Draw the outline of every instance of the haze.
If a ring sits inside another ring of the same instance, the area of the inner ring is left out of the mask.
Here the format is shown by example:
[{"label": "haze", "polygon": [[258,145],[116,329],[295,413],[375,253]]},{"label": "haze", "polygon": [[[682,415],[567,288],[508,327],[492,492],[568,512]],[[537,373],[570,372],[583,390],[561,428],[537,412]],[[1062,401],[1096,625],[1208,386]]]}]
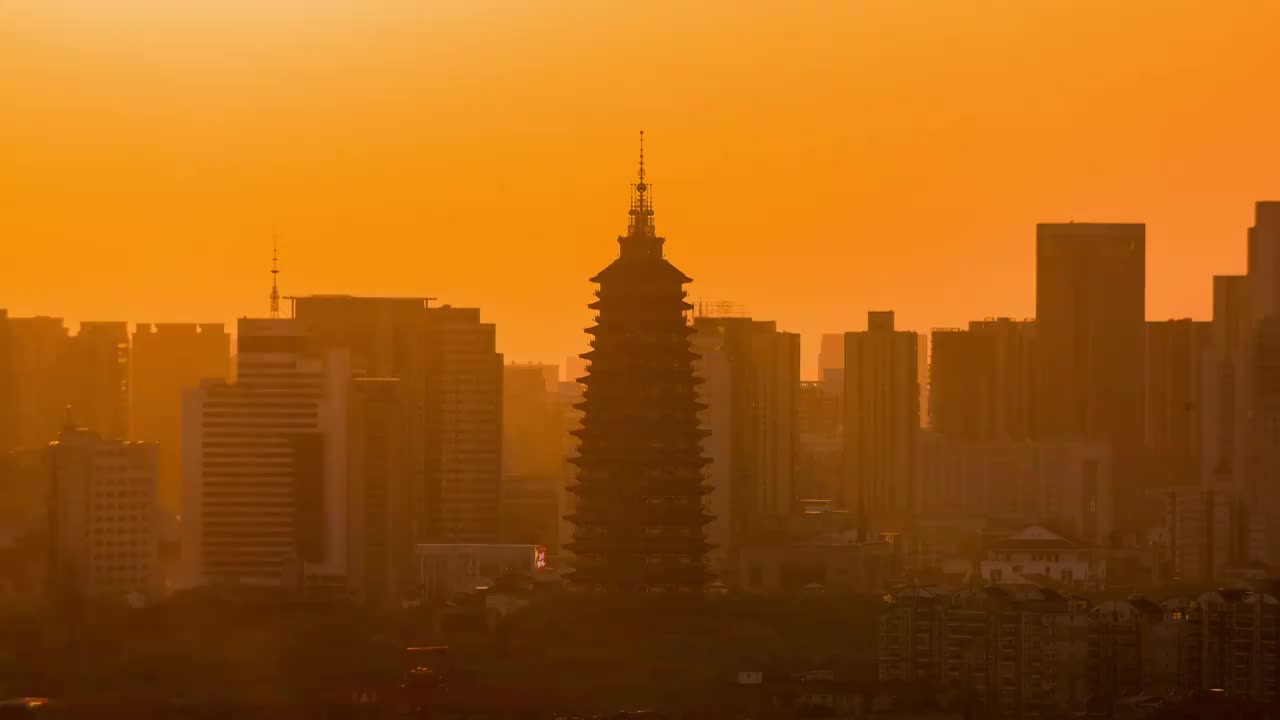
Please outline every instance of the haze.
[{"label": "haze", "polygon": [[695,297],[734,301],[805,336],[804,375],[812,375],[817,333],[861,328],[867,309],[894,308],[901,327],[923,331],[988,315],[1033,316],[1036,221],[1146,222],[1148,317],[1209,317],[1210,275],[1240,271],[1253,200],[1280,198],[1280,98],[1272,89],[1280,63],[1280,5],[1268,2],[1167,3],[904,0],[763,3],[565,2],[520,9],[514,3],[364,2],[357,0],[163,3],[138,0],[2,0],[0,6],[0,284],[9,313],[139,321],[220,320],[266,313],[272,233],[280,234],[283,292],[430,295],[452,304],[483,307],[508,358],[558,361],[584,347],[591,274],[616,254],[634,171],[636,130],[646,130],[658,229],[674,262],[696,279]]}]

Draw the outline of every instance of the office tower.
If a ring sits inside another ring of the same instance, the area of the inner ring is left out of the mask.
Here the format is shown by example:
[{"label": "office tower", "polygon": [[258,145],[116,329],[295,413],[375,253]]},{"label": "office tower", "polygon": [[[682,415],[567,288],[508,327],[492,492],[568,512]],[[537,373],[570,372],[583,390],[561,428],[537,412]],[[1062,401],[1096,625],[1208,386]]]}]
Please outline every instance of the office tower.
[{"label": "office tower", "polygon": [[[399,378],[408,407],[407,429],[409,490],[405,511],[416,542],[493,542],[498,532],[501,471],[502,356],[495,350],[495,327],[480,321],[479,309],[429,307],[430,298],[357,297],[340,295],[319,295],[293,298],[296,319],[304,326],[314,348],[345,348],[350,352],[353,377]],[[405,547],[406,566],[412,563],[411,548]]]},{"label": "office tower", "polygon": [[171,515],[181,514],[181,444],[182,394],[184,389],[198,386],[203,379],[227,380],[230,360],[230,337],[222,324],[163,323],[154,325],[140,322],[135,328],[132,345],[130,390],[132,398],[130,410],[131,416],[129,438],[158,442],[160,471],[159,498],[162,510]]},{"label": "office tower", "polygon": [[903,532],[908,529],[913,504],[912,483],[915,438],[919,430],[918,346],[916,333],[895,330],[893,311],[873,311],[868,313],[867,331],[846,333],[844,409],[844,479],[837,501],[856,514],[861,533]]},{"label": "office tower", "polygon": [[1036,434],[1045,439],[1103,440],[1112,444],[1116,481],[1114,485],[1116,517],[1130,530],[1136,530],[1152,519],[1144,510],[1142,466],[1145,314],[1145,226],[1141,224],[1102,224],[1070,223],[1037,225],[1036,353],[1037,391],[1035,400]]},{"label": "office tower", "polygon": [[93,430],[108,438],[123,439],[128,436],[129,380],[129,366],[130,352],[127,322],[82,322],[77,333],[66,344],[61,371],[67,394],[67,402],[77,423]]},{"label": "office tower", "polygon": [[242,318],[237,324],[237,382],[209,380],[183,394],[183,555],[189,582],[232,582],[339,589],[345,585],[348,499],[347,472],[347,406],[350,378],[349,357],[343,349],[311,354],[303,326],[295,320]]},{"label": "office tower", "polygon": [[495,543],[499,529],[502,469],[502,400],[503,356],[496,351],[496,326],[481,322],[479,309],[446,306],[426,309],[428,391],[425,409],[429,452],[426,465],[429,493],[438,499],[427,518],[427,532],[453,543]]},{"label": "office tower", "polygon": [[844,335],[840,333],[830,333],[821,335],[818,359],[818,381],[823,381],[829,371],[838,371],[844,369]]},{"label": "office tower", "polygon": [[[731,490],[730,536],[733,543],[742,542],[759,533],[778,526],[793,509],[800,380],[800,343],[798,334],[777,331],[775,322],[753,320],[748,317],[701,316],[694,319],[695,337],[706,336],[719,339],[704,342],[715,346],[729,364],[731,381]],[[724,399],[717,395],[708,402],[720,402]]]},{"label": "office tower", "polygon": [[384,378],[357,378],[352,380],[348,410],[348,585],[357,600],[370,608],[393,608],[413,593],[410,584],[413,569],[405,549],[412,546],[413,540],[404,510],[409,492],[407,404],[401,380]]},{"label": "office tower", "polygon": [[1031,429],[1032,360],[1031,353],[1034,323],[1000,318],[970,322],[967,330],[937,329],[933,330],[933,348],[929,368],[930,395],[929,399],[930,429],[950,437],[978,441],[1027,439]]},{"label": "office tower", "polygon": [[31,448],[42,447],[56,438],[66,421],[67,389],[60,371],[63,366],[68,334],[61,318],[42,317],[8,318],[8,324],[13,401],[9,409],[16,447]]},{"label": "office tower", "polygon": [[1147,463],[1147,476],[1153,486],[1200,487],[1202,358],[1211,343],[1212,323],[1184,319],[1146,323],[1145,420]]},{"label": "office tower", "polygon": [[628,233],[619,237],[620,256],[591,280],[600,286],[590,308],[596,312],[596,324],[589,329],[592,349],[582,355],[589,363],[583,405],[583,427],[577,432],[580,442],[573,524],[574,581],[582,587],[621,592],[698,590],[707,580],[705,526],[710,519],[704,510],[706,460],[702,453],[694,363],[685,312],[691,309],[682,286],[692,281],[663,257],[663,238],[656,235],[641,154],[639,181],[634,185]]},{"label": "office tower", "polygon": [[156,599],[161,588],[158,555],[156,496],[158,470],[156,445],[105,438],[89,430],[67,427],[49,447],[51,475],[50,518],[50,588],[55,599],[91,598],[120,603],[135,603]]}]

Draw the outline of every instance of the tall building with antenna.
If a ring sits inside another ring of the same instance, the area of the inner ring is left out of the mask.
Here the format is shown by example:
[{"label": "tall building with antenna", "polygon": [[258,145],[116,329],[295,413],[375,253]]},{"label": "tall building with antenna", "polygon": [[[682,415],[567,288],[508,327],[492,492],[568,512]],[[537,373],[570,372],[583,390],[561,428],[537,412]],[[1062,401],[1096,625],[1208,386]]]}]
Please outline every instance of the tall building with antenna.
[{"label": "tall building with antenna", "polygon": [[589,364],[584,393],[582,427],[575,432],[581,442],[577,458],[576,506],[570,517],[573,527],[574,582],[587,589],[617,592],[686,591],[699,589],[708,580],[706,526],[711,519],[704,508],[706,459],[703,455],[694,361],[689,339],[693,331],[684,316],[691,309],[683,286],[692,281],[663,257],[664,238],[656,235],[645,176],[642,133],[638,181],[633,187],[628,234],[619,237],[619,257],[591,280],[600,286],[590,307],[596,314],[596,324],[587,331],[592,337],[591,349],[582,356]]}]

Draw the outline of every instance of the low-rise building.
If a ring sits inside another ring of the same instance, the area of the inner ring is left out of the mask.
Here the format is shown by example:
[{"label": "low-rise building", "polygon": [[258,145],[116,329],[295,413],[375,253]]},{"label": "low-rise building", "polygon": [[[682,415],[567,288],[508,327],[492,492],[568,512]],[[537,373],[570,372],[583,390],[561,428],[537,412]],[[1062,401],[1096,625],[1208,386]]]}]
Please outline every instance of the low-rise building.
[{"label": "low-rise building", "polygon": [[459,592],[469,593],[480,587],[488,587],[507,574],[536,574],[546,568],[547,550],[545,546],[535,545],[473,544],[418,544],[416,548],[423,601],[443,603]]},{"label": "low-rise building", "polygon": [[1103,549],[1059,534],[1041,526],[1032,525],[984,548],[979,563],[979,573],[983,580],[993,584],[1024,583],[1045,583],[1073,590],[1094,590],[1102,588],[1106,581],[1106,555]]}]

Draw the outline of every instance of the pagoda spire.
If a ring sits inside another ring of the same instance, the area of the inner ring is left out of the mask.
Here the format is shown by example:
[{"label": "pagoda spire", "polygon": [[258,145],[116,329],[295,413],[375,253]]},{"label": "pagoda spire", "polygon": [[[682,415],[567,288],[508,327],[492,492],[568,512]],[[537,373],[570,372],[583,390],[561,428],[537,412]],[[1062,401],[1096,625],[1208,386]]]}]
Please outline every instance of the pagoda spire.
[{"label": "pagoda spire", "polygon": [[653,218],[652,198],[646,194],[651,188],[645,183],[644,146],[644,131],[641,129],[638,171],[637,175],[638,181],[633,186],[633,195],[629,214],[631,219],[628,230],[628,237],[653,237],[655,233]]}]

